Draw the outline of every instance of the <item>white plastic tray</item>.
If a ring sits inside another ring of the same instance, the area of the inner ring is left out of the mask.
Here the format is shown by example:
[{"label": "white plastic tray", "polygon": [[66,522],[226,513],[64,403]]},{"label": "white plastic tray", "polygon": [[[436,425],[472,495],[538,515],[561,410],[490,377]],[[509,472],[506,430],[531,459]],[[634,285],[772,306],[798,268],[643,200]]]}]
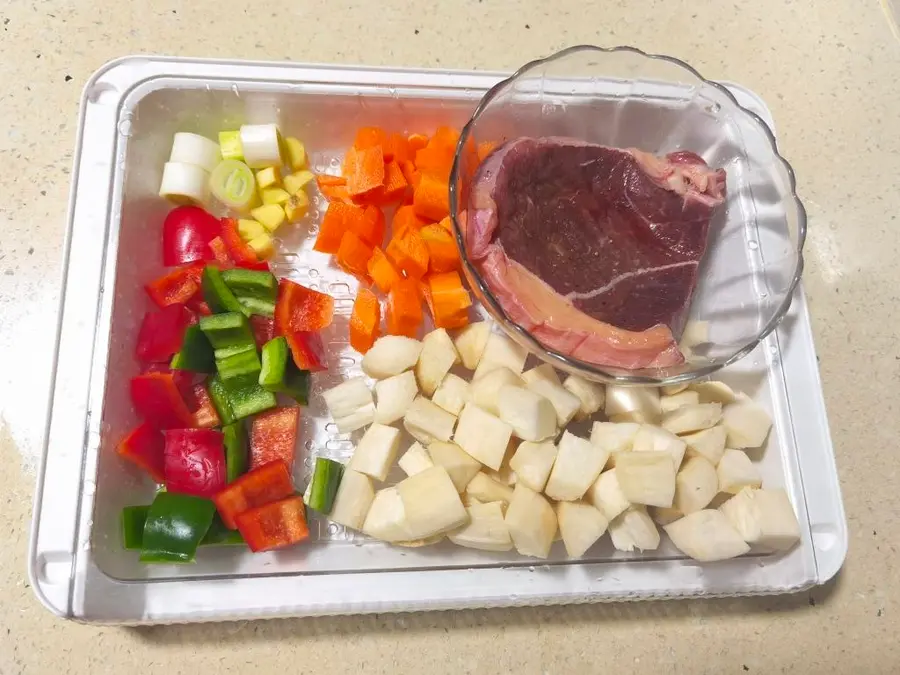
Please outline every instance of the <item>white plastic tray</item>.
[{"label": "white plastic tray", "polygon": [[[247,122],[274,122],[307,141],[315,171],[334,166],[357,125],[372,124],[428,130],[441,123],[462,125],[484,92],[504,76],[496,73],[396,70],[135,57],[112,62],[93,75],[84,91],[69,215],[59,340],[45,448],[35,501],[29,568],[33,588],[43,603],[60,616],[95,622],[143,623],[629,600],[666,597],[719,596],[792,592],[826,582],[840,569],[847,549],[846,527],[805,300],[801,288],[784,323],[750,356],[721,374],[723,379],[769,408],[776,425],[758,462],[767,485],[784,485],[801,521],[802,543],[784,555],[754,554],[710,566],[691,562],[667,545],[647,556],[616,553],[605,539],[582,560],[568,561],[558,545],[546,563],[509,554],[495,555],[447,546],[408,550],[387,546],[321,521],[312,525],[313,542],[287,551],[255,555],[237,549],[204,549],[193,566],[143,566],[121,546],[118,518],[122,506],[150,500],[153,488],[116,457],[112,446],[134,421],[125,386],[136,367],[131,356],[138,323],[148,305],[141,285],[160,273],[158,226],[167,207],[154,196],[173,132],[186,129],[209,134]],[[328,336],[331,370],[313,383],[320,390],[357,371],[358,359],[346,346],[346,321],[357,284],[308,247],[324,202],[316,199],[308,223],[283,241],[275,271],[334,294],[338,317]],[[302,485],[315,454],[346,459],[353,445],[330,428],[318,395],[303,414],[296,480]],[[758,96],[736,85],[727,85],[739,102],[773,126],[770,113]]]}]

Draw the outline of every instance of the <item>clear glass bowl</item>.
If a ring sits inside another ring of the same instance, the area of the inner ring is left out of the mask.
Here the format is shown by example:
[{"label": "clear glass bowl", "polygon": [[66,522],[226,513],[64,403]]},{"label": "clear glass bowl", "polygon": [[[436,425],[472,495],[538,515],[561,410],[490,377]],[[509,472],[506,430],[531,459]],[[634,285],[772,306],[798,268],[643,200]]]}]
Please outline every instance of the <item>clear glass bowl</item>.
[{"label": "clear glass bowl", "polygon": [[[788,309],[803,268],[802,249],[806,232],[806,213],[796,193],[793,169],[778,153],[772,132],[759,117],[739,105],[727,88],[705,79],[686,63],[670,57],[649,55],[628,46],[611,49],[578,45],[525,65],[512,76],[496,85],[485,95],[461,135],[450,180],[450,206],[465,273],[475,294],[494,319],[514,339],[546,362],[591,380],[628,384],[671,384],[706,376],[748,354],[779,322]],[[702,263],[681,345],[687,359],[680,366],[627,370],[594,365],[547,348],[506,313],[467,254],[464,220],[472,178],[479,163],[474,149],[481,143],[499,144],[518,137],[569,137],[613,147],[634,148],[660,155],[679,150],[693,150],[712,167],[727,170],[726,202],[714,212],[708,249]]]}]

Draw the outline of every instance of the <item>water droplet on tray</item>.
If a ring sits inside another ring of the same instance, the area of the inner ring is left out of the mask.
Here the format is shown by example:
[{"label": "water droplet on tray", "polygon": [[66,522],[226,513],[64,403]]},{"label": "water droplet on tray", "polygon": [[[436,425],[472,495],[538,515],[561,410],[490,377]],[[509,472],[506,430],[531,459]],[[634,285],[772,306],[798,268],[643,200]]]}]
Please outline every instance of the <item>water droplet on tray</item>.
[{"label": "water droplet on tray", "polygon": [[757,241],[755,240],[750,240],[748,243],[748,247],[752,250],[758,250],[759,246]]},{"label": "water droplet on tray", "polygon": [[240,93],[239,88],[237,84],[232,84],[231,86],[231,90],[233,94],[239,97],[240,97]]},{"label": "water droplet on tray", "polygon": [[125,117],[118,123],[118,130],[121,135],[126,137],[130,137],[133,132],[133,126],[132,121],[130,117]]}]

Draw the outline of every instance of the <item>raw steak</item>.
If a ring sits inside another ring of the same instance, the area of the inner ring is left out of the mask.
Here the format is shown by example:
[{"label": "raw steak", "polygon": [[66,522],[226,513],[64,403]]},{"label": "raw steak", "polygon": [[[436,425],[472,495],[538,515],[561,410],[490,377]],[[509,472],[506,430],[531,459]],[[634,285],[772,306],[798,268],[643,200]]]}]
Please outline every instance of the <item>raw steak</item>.
[{"label": "raw steak", "polygon": [[679,151],[662,158],[634,149],[622,150],[563,138],[521,139],[505,144],[486,159],[477,172],[470,195],[466,246],[491,290],[510,317],[550,348],[592,363],[629,369],[672,366],[684,361],[674,336],[681,333],[696,281],[698,266],[706,250],[712,212],[724,200],[725,170],[711,170],[697,154]]}]

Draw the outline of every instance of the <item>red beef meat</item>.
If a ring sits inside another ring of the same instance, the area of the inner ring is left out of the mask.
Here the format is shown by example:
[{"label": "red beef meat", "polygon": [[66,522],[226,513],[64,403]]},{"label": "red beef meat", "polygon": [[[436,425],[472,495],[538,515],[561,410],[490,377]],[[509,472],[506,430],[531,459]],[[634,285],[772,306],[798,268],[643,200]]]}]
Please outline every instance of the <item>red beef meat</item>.
[{"label": "red beef meat", "polygon": [[507,143],[486,159],[476,174],[469,200],[467,246],[485,280],[507,313],[548,347],[595,364],[629,369],[672,366],[684,361],[674,336],[681,333],[696,283],[698,266],[706,250],[713,211],[724,201],[725,170],[711,170],[701,158],[692,152],[676,152],[661,158],[635,149],[622,150],[563,138],[521,139]]}]

